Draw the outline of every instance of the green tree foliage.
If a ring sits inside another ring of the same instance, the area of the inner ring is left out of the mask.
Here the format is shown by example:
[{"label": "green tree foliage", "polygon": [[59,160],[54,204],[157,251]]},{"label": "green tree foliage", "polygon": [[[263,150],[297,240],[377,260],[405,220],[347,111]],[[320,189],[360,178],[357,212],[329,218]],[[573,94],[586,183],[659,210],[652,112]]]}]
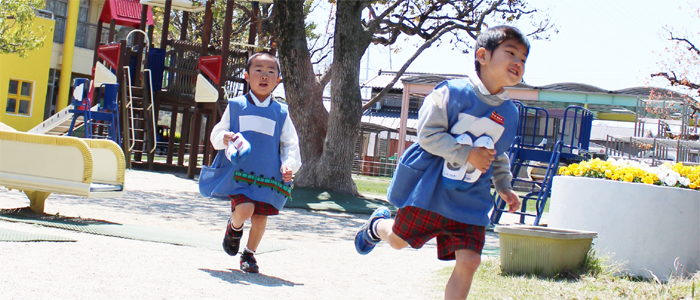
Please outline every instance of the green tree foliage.
[{"label": "green tree foliage", "polygon": [[0,1],[0,54],[7,54],[11,53],[19,55],[21,57],[25,57],[29,51],[42,47],[47,36],[47,31],[43,26],[39,26],[37,31],[32,27],[35,16],[34,8],[43,8],[44,4],[43,0],[13,0],[11,1]]},{"label": "green tree foliage", "polygon": [[[232,27],[230,41],[240,43],[248,43],[249,37],[253,7],[251,3],[243,1],[234,3],[232,22]],[[223,42],[223,37],[226,7],[228,1],[214,1],[212,5],[212,34],[209,43],[210,46],[220,48]],[[273,17],[272,14],[274,6],[262,3],[259,6],[259,10],[261,25],[257,33],[257,40],[256,45],[268,47],[271,47],[272,27],[271,22]],[[205,16],[204,11],[189,14],[187,26],[187,40],[192,42],[201,43],[204,32]],[[168,38],[170,40],[179,39],[183,27],[184,11],[172,10]],[[153,7],[154,19],[157,28],[162,28],[164,11],[163,7]],[[313,32],[317,29],[317,24],[310,20],[306,23],[306,34],[309,39],[316,39],[320,36]],[[304,11],[304,15],[308,15],[315,6],[319,5],[313,0],[305,0]],[[154,43],[159,44],[161,31],[157,29],[154,33]],[[193,0],[203,6],[207,3],[199,0]]]}]

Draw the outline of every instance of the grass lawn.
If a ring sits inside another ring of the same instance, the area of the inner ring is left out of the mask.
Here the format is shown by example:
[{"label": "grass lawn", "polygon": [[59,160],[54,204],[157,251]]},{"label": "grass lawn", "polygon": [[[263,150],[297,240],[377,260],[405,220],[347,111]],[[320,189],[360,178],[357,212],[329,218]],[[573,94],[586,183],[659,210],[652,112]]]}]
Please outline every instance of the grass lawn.
[{"label": "grass lawn", "polygon": [[[387,190],[392,178],[387,177],[379,177],[359,175],[352,175],[358,190],[361,194],[369,197],[386,198]],[[531,213],[535,213],[536,209],[534,200],[530,200],[527,204],[527,211]],[[549,201],[547,201],[544,211],[548,213],[549,207]],[[517,192],[521,197],[525,195],[525,193],[521,192]],[[492,193],[494,192],[492,189]]]},{"label": "grass lawn", "polygon": [[[475,275],[469,297],[471,299],[637,299],[696,299],[695,296],[700,296],[700,275],[680,277],[673,277],[666,282],[654,280],[645,280],[623,276],[614,276],[616,267],[606,264],[602,259],[594,258],[589,261],[588,267],[577,274],[571,274],[557,278],[543,278],[532,275],[523,275],[503,274],[500,268],[500,259],[484,259]],[[443,291],[453,268],[445,268],[439,272],[439,284],[436,289]]]},{"label": "grass lawn", "polygon": [[359,192],[363,195],[371,197],[386,198],[387,189],[390,184],[392,178],[386,177],[379,177],[359,175],[352,175]]}]

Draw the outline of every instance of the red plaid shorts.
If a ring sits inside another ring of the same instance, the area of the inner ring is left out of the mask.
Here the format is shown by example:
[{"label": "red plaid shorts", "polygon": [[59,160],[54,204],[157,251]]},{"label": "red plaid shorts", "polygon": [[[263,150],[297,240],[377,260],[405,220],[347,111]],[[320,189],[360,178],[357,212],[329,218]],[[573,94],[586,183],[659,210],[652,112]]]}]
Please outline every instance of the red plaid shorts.
[{"label": "red plaid shorts", "polygon": [[437,213],[416,207],[406,206],[398,210],[393,227],[392,228],[394,233],[414,248],[419,249],[427,242],[434,237],[437,237],[438,259],[443,260],[455,260],[455,250],[468,249],[481,254],[485,241],[485,227],[467,224],[455,221],[444,217]]},{"label": "red plaid shorts", "polygon": [[236,195],[230,195],[231,205],[231,211],[233,212],[236,206],[243,203],[253,203],[255,207],[253,215],[279,215],[279,210],[270,204],[253,200],[242,194],[238,194]]}]

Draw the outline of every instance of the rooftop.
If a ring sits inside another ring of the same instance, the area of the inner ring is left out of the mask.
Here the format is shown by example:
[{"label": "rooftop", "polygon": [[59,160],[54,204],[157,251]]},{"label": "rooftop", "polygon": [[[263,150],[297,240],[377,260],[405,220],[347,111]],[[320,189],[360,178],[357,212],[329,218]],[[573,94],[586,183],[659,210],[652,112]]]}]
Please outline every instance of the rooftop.
[{"label": "rooftop", "polygon": [[[550,84],[542,86],[533,86],[522,82],[508,89],[523,89],[547,91],[556,91],[595,94],[615,94],[620,95],[648,97],[652,92],[655,94],[667,95],[667,98],[679,99],[686,96],[682,94],[665,88],[647,87],[634,87],[615,90],[607,90],[587,84],[566,82]],[[467,76],[466,74],[443,74],[412,72],[406,72],[401,75],[399,80],[394,84],[393,89],[403,90],[403,82],[418,84],[436,84],[446,79],[459,78],[463,78]],[[360,87],[379,88],[383,88],[393,80],[397,73],[396,71],[380,71],[376,76],[363,83]]]}]

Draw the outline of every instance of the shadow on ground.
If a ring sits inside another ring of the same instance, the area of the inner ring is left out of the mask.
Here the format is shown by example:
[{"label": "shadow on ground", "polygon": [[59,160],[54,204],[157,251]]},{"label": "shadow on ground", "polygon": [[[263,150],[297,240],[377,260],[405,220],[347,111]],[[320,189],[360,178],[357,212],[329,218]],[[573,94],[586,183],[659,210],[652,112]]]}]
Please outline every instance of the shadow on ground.
[{"label": "shadow on ground", "polygon": [[57,214],[53,214],[37,213],[31,210],[30,207],[21,207],[23,208],[0,209],[0,217],[3,217],[21,220],[32,220],[68,224],[75,226],[85,226],[97,224],[112,224],[117,225],[118,223],[111,222],[103,220],[75,217],[64,216]]},{"label": "shadow on ground", "polygon": [[269,287],[273,287],[288,286],[292,287],[297,286],[304,286],[300,283],[296,283],[272,276],[265,275],[260,273],[256,274],[246,273],[240,270],[231,269],[224,271],[220,270],[200,269],[202,271],[206,272],[213,277],[221,279],[223,281],[234,284],[253,285],[257,285]]}]

